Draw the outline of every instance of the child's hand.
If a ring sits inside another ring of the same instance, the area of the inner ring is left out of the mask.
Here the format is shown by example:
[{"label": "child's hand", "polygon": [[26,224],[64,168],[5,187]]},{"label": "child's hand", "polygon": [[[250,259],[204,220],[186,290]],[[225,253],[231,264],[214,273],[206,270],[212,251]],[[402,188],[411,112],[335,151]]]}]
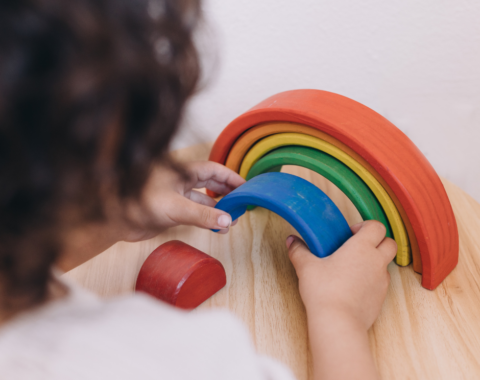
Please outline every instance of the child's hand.
[{"label": "child's hand", "polygon": [[298,276],[301,297],[306,307],[310,341],[314,363],[314,371],[315,379],[341,379],[346,378],[371,379],[377,377],[375,366],[369,350],[367,331],[376,319],[380,311],[387,292],[390,279],[387,266],[395,256],[397,247],[395,241],[385,237],[386,229],[382,224],[376,221],[367,221],[352,227],[353,236],[331,256],[321,259],[312,254],[301,239],[291,236],[287,239],[289,255]]},{"label": "child's hand", "polygon": [[289,255],[298,275],[301,296],[308,312],[317,313],[333,312],[357,319],[366,329],[370,328],[379,313],[388,288],[390,277],[386,266],[395,258],[396,244],[394,240],[385,237],[385,228],[381,223],[374,221],[368,221],[351,227],[354,236],[332,255],[324,259],[320,259],[313,255],[301,239],[291,236],[286,240],[289,247]]},{"label": "child's hand", "polygon": [[179,174],[169,168],[163,167],[156,168],[149,179],[142,196],[143,208],[136,205],[130,207],[129,214],[139,227],[134,228],[130,227],[121,240],[136,241],[150,238],[167,228],[179,225],[192,225],[207,229],[220,229],[222,233],[226,233],[232,224],[230,214],[214,208],[217,202],[207,195],[195,190],[204,187],[224,196],[245,182],[240,175],[220,164],[214,162],[206,161],[187,164],[186,168],[190,175],[190,180],[186,181],[181,178]]},{"label": "child's hand", "polygon": [[187,169],[191,175],[189,181],[182,180],[180,176],[170,168],[162,167],[156,168],[149,179],[142,194],[140,201],[132,201],[120,205],[113,199],[107,208],[107,221],[103,223],[89,224],[70,231],[64,238],[64,247],[62,257],[56,264],[62,271],[68,271],[85,262],[119,241],[135,242],[152,238],[163,230],[180,224],[191,225],[209,229],[218,228],[225,233],[232,224],[230,214],[214,208],[216,201],[204,194],[193,189],[206,187],[220,194],[227,194],[246,181],[236,173],[222,165],[212,162],[198,162],[187,165]]}]

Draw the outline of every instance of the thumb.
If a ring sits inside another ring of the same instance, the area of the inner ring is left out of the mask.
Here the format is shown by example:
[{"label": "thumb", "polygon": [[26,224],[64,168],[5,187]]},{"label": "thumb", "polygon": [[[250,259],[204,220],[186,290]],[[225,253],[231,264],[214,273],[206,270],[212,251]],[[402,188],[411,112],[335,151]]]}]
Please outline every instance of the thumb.
[{"label": "thumb", "polygon": [[230,214],[215,208],[197,203],[182,197],[182,204],[175,207],[175,215],[170,216],[173,220],[179,224],[188,225],[193,225],[201,228],[210,229],[219,229],[221,230],[229,228],[232,223],[232,219]]},{"label": "thumb", "polygon": [[298,275],[299,271],[303,271],[301,270],[307,265],[314,256],[303,241],[303,240],[296,236],[290,235],[286,241],[287,247],[289,251],[289,257]]}]

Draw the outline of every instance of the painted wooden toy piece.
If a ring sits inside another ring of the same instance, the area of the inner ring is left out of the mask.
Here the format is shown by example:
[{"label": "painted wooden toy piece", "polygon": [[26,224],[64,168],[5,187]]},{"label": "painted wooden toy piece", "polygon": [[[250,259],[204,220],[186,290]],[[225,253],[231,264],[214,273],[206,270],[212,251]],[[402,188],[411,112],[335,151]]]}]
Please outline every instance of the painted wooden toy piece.
[{"label": "painted wooden toy piece", "polygon": [[262,207],[274,212],[283,218],[294,227],[304,240],[313,254],[319,257],[325,257],[336,251],[346,240],[352,236],[351,230],[341,212],[325,193],[309,182],[299,177],[285,173],[272,172],[259,175],[242,185],[221,199],[215,207],[230,213],[233,221],[244,214],[248,205],[252,205]]},{"label": "painted wooden toy piece", "polygon": [[[362,157],[349,147],[337,139],[318,129],[301,124],[289,122],[282,122],[276,121],[270,122],[262,123],[247,130],[236,140],[228,154],[225,165],[238,173],[241,163],[248,150],[259,140],[270,135],[289,132],[306,134],[319,138],[332,144],[350,156],[372,174],[387,192],[391,198],[400,214],[406,228],[410,245],[414,271],[418,273],[422,273],[422,263],[418,243],[412,226],[403,206],[391,188],[376,170]],[[214,192],[209,192],[210,196],[215,196]]]},{"label": "painted wooden toy piece", "polygon": [[330,92],[315,90],[295,90],[277,94],[263,101],[230,123],[222,132],[215,142],[209,158],[211,161],[224,163],[232,146],[242,133],[255,126],[265,122],[278,121],[298,123],[310,126],[325,132],[348,146],[368,162],[388,184],[400,201],[414,230],[419,247],[422,263],[422,286],[428,289],[435,289],[458,263],[459,243],[458,229],[451,205],[445,190],[436,172],[426,158],[407,136],[381,115],[354,100]]},{"label": "painted wooden toy piece", "polygon": [[279,147],[295,145],[305,146],[319,150],[331,155],[341,161],[356,173],[369,187],[376,196],[387,216],[396,242],[398,247],[395,261],[398,265],[405,266],[411,263],[411,256],[408,238],[402,219],[395,206],[386,192],[380,184],[369,172],[349,156],[332,145],[327,142],[312,136],[295,133],[283,133],[281,134],[272,135],[261,140],[250,149],[243,161],[240,170],[240,175],[245,178],[253,165],[262,157],[269,152]]},{"label": "painted wooden toy piece", "polygon": [[135,290],[139,292],[145,292],[158,299],[177,307],[185,309],[194,309],[225,286],[226,282],[226,275],[222,264],[216,259],[183,242],[176,240],[172,240],[161,245],[150,254],[142,266],[137,278]]},{"label": "painted wooden toy piece", "polygon": [[352,202],[359,212],[363,220],[376,220],[381,222],[386,228],[387,232],[386,236],[392,238],[393,236],[386,216],[381,206],[375,196],[368,187],[353,171],[340,161],[325,153],[311,148],[300,146],[287,146],[275,150],[264,156],[253,165],[246,178],[247,181],[260,174],[273,171],[279,172],[283,165],[293,165],[305,167],[318,173],[336,185]]}]

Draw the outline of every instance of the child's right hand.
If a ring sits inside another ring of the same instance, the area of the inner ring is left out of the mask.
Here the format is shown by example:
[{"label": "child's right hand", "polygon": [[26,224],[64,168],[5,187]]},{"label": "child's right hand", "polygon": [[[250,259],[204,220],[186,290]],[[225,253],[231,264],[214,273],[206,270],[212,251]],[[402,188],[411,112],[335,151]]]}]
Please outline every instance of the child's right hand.
[{"label": "child's right hand", "polygon": [[385,237],[386,229],[379,221],[367,221],[362,223],[352,226],[353,237],[349,239],[346,243],[331,256],[321,259],[313,255],[302,240],[291,235],[287,240],[290,258],[296,270],[299,281],[300,293],[308,313],[333,313],[357,320],[367,329],[371,327],[378,315],[387,292],[390,276],[387,270],[387,266],[395,256],[397,248],[395,241]]},{"label": "child's right hand", "polygon": [[313,255],[301,239],[291,236],[286,240],[290,258],[295,268],[299,281],[300,294],[305,305],[307,314],[309,340],[313,359],[313,373],[315,379],[378,379],[378,374],[370,351],[367,331],[372,325],[379,314],[386,295],[390,279],[387,267],[396,254],[397,247],[395,241],[385,237],[386,229],[382,224],[376,221],[368,221],[351,227],[354,236],[331,256],[321,259]]}]

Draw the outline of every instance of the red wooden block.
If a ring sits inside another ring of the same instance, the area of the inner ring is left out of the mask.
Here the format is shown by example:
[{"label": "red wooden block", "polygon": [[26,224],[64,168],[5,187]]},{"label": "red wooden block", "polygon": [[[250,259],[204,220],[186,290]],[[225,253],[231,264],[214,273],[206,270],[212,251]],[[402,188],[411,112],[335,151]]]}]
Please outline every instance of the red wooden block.
[{"label": "red wooden block", "polygon": [[222,264],[214,258],[189,245],[177,240],[172,240],[161,245],[152,252],[141,267],[136,283],[136,291],[143,291],[162,301],[184,309],[192,309],[198,306],[226,285],[226,275]]},{"label": "red wooden block", "polygon": [[428,160],[406,135],[385,118],[369,108],[353,100],[337,94],[316,90],[295,90],[277,94],[265,100],[230,123],[218,137],[212,149],[209,160],[224,163],[232,146],[240,135],[248,129],[265,122],[278,121],[298,123],[318,129],[330,135],[350,148],[368,162],[385,181],[397,197],[406,213],[414,231],[418,242],[423,269],[422,286],[428,289],[435,289],[455,267],[458,261],[459,247],[459,238],[456,222],[450,202],[440,179]]}]

